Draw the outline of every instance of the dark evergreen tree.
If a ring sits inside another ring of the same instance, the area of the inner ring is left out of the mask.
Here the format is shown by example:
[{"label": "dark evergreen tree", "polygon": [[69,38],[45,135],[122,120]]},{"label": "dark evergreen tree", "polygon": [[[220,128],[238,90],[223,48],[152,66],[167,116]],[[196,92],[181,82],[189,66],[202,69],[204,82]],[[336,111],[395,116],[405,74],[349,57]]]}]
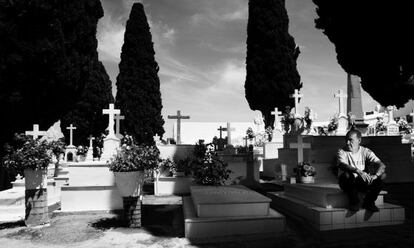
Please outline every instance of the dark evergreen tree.
[{"label": "dark evergreen tree", "polygon": [[150,30],[142,3],[135,3],[131,10],[129,20],[127,21],[123,47],[122,48],[121,61],[119,66],[120,72],[117,78],[117,84],[116,107],[121,109],[121,114],[125,116],[123,124],[123,131],[133,136],[138,143],[149,144],[154,144],[153,137],[156,134],[162,136],[164,132],[163,126],[164,121],[161,115],[161,111],[162,107],[159,78],[157,74],[159,67],[154,57],[155,53]]},{"label": "dark evergreen tree", "polygon": [[346,72],[360,77],[362,87],[377,101],[383,105],[396,105],[400,107],[414,97],[414,47],[410,44],[414,44],[414,36],[411,34],[414,26],[412,16],[414,5],[414,1],[397,1],[391,2],[387,1],[327,0],[312,0],[318,6],[316,11],[319,17],[315,20],[316,28],[323,30],[323,32],[335,46],[338,62]]},{"label": "dark evergreen tree", "polygon": [[[111,100],[110,91],[110,83],[104,69],[98,60],[97,52],[96,27],[98,19],[104,15],[100,0],[36,0],[32,1],[24,0],[8,1],[0,0],[0,115],[4,119],[0,136],[1,151],[4,143],[10,140],[15,132],[20,133],[30,129],[34,123],[40,124],[40,128],[45,130],[52,124],[69,113],[73,108],[78,107],[71,113],[83,113],[80,102],[85,102],[92,107],[93,111],[97,111],[98,106],[93,105],[103,106],[102,102],[106,100],[106,105]],[[89,110],[82,121],[87,119],[91,124],[94,117]],[[73,121],[62,122],[62,131],[66,131],[66,124]]]},{"label": "dark evergreen tree", "polygon": [[276,106],[280,109],[285,109],[285,106],[293,106],[294,102],[289,96],[294,93],[294,89],[299,89],[303,86],[300,82],[300,77],[296,67],[296,61],[300,52],[294,41],[293,37],[288,33],[288,22],[289,22],[284,0],[251,0],[249,3],[249,15],[247,31],[247,48],[245,92],[247,100],[251,109],[261,111],[264,117],[266,127],[273,126],[274,116],[270,114]]}]

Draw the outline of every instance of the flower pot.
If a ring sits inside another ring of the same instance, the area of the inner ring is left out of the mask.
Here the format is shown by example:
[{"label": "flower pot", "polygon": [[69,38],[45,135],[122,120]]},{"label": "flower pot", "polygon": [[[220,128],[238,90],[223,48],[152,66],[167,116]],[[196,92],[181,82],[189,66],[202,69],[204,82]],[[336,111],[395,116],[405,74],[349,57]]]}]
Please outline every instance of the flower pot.
[{"label": "flower pot", "polygon": [[46,189],[47,187],[47,174],[48,170],[47,169],[39,170],[25,169],[24,172],[25,180],[25,184],[26,190],[35,189],[42,189],[42,188]]},{"label": "flower pot", "polygon": [[174,172],[173,175],[175,177],[184,177],[185,176],[185,172],[177,171],[178,172]]},{"label": "flower pot", "polygon": [[40,170],[24,169],[25,181],[25,222],[26,226],[30,227],[41,226],[49,223],[47,195],[47,169]]},{"label": "flower pot", "polygon": [[136,197],[141,195],[145,177],[145,175],[143,171],[134,171],[130,172],[114,172],[115,178],[115,182],[119,191],[121,196],[124,197]]},{"label": "flower pot", "polygon": [[301,183],[306,183],[304,184],[309,183],[314,183],[314,177],[312,176],[301,176],[300,179],[301,179]]}]

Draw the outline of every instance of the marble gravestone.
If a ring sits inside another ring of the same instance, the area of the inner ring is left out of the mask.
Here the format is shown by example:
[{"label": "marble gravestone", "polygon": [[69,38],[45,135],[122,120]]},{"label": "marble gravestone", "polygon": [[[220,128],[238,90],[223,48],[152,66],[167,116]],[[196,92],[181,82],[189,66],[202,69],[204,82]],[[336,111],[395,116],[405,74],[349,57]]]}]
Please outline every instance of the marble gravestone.
[{"label": "marble gravestone", "polygon": [[189,239],[193,244],[198,243],[208,243],[213,239],[216,241],[229,241],[256,238],[275,238],[281,234],[285,229],[285,217],[274,210],[270,208],[271,199],[240,185],[235,186],[191,186],[191,196],[183,197],[183,205],[184,213],[185,237]]}]

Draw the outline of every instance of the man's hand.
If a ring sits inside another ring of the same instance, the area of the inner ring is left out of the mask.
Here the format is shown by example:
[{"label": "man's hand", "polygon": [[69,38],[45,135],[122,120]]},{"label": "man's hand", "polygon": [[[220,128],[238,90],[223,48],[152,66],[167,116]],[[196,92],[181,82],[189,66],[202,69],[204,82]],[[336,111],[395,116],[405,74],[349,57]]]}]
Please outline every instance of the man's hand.
[{"label": "man's hand", "polygon": [[356,172],[363,180],[364,181],[368,183],[372,183],[370,182],[372,181],[370,175],[363,171],[358,169]]}]

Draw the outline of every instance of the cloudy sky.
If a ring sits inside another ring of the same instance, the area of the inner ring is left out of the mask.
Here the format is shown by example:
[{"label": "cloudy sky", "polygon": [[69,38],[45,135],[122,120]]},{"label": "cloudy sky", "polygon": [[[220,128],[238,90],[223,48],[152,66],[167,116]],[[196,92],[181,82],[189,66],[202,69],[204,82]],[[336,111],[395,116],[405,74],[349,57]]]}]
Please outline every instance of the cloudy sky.
[{"label": "cloudy sky", "polygon": [[[168,120],[167,115],[175,114],[178,109],[184,114],[192,116],[189,121],[221,121],[239,122],[252,121],[258,112],[250,110],[244,94],[246,46],[248,11],[248,0],[142,0],[150,26],[157,60],[160,67],[159,73],[163,106],[162,114],[166,122],[165,127],[167,138],[171,136],[173,120]],[[304,96],[299,110],[302,114],[304,106],[309,106],[318,114],[318,121],[326,121],[338,111],[338,100],[332,97],[338,89],[346,90],[346,74],[337,63],[333,46],[322,32],[314,28],[315,8],[311,0],[285,0],[290,20],[289,31],[302,50],[298,60],[298,68],[303,84],[301,92]],[[101,0],[105,13],[98,26],[98,50],[100,59],[104,64],[113,83],[114,91],[126,21],[132,5],[136,0]],[[376,102],[364,92],[363,97],[364,110],[369,111],[375,107]]]}]

